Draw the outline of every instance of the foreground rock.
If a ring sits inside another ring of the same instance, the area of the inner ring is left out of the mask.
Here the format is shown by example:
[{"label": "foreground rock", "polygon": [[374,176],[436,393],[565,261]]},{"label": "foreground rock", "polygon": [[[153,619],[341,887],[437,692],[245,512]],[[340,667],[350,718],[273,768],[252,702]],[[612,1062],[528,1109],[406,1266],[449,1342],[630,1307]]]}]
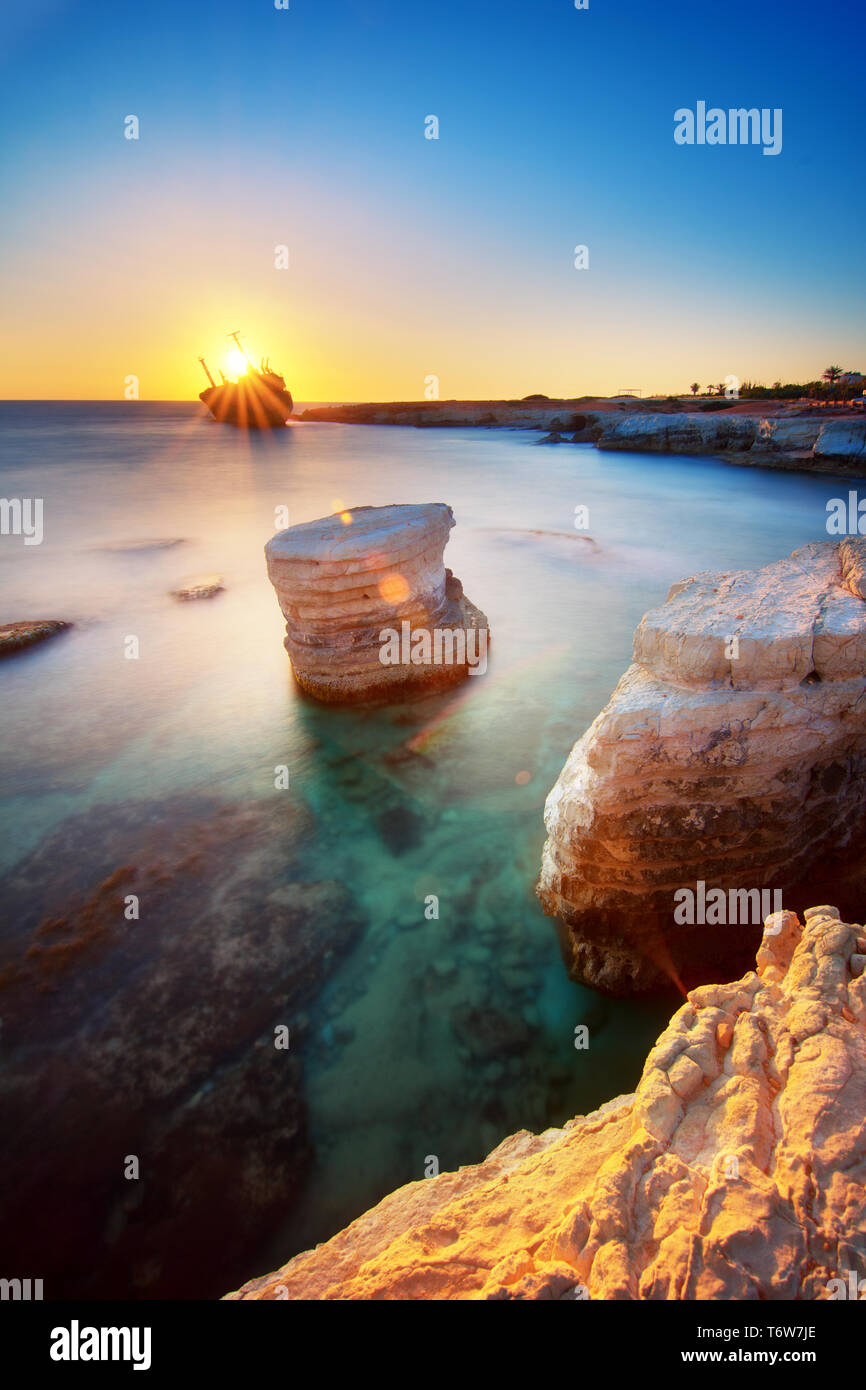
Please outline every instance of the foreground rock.
[{"label": "foreground rock", "polygon": [[636,1092],[536,1137],[524,1131],[507,1139],[481,1164],[404,1186],[321,1247],[298,1256],[277,1272],[249,1282],[230,1299],[444,1299],[777,1300],[845,1298],[851,1271],[860,1279],[866,1266],[866,987],[863,928],[842,923],[833,907],[810,908],[804,928],[789,911],[769,917],[755,971],[735,983],[696,988],[651,1051]]},{"label": "foreground rock", "polygon": [[634,659],[608,704],[573,749],[544,809],[547,836],[538,891],[545,910],[563,923],[566,958],[577,979],[621,995],[669,981],[693,983],[739,972],[753,954],[763,916],[777,905],[801,906],[822,876],[840,873],[839,855],[857,872],[862,851],[866,789],[866,612],[863,572],[866,540],[808,544],[785,560],[756,571],[701,575],[673,586],[665,604],[645,616],[634,637]]},{"label": "foreground rock", "polygon": [[286,621],[286,647],[300,688],[322,701],[344,703],[401,698],[409,694],[446,687],[486,669],[487,618],[463,596],[462,586],[444,566],[442,555],[454,520],[450,506],[435,504],[359,508],[289,528],[272,538],[266,547],[268,572]]},{"label": "foreground rock", "polygon": [[69,629],[73,624],[59,620],[30,620],[0,625],[0,659],[14,654],[31,646],[39,644],[60,633]]}]

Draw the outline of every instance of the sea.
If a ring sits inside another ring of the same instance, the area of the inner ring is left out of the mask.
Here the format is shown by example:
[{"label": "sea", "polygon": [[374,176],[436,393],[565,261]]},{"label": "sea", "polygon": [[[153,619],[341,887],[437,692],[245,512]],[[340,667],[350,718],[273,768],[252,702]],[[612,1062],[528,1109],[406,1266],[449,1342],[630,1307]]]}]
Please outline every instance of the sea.
[{"label": "sea", "polygon": [[[546,799],[572,747],[603,707],[630,661],[633,629],[677,580],[701,571],[760,567],[826,535],[827,505],[850,481],[694,457],[600,451],[587,444],[545,444],[531,430],[380,427],[298,422],[279,432],[247,434],[216,424],[186,403],[0,402],[0,497],[42,500],[42,543],[0,535],[0,620],[65,619],[70,630],[0,664],[0,1049],[0,1169],[14,1175],[0,1226],[0,1274],[45,1278],[46,1296],[213,1298],[328,1238],[397,1186],[481,1160],[515,1130],[545,1131],[635,1088],[648,1049],[682,999],[675,993],[621,1000],[604,997],[568,979],[555,928],[535,899]],[[447,502],[456,518],[444,559],[491,624],[487,670],[451,692],[391,706],[346,710],[313,704],[294,686],[263,548],[276,529],[368,504]],[[181,602],[172,594],[198,576],[216,574],[223,590],[207,600]]]}]

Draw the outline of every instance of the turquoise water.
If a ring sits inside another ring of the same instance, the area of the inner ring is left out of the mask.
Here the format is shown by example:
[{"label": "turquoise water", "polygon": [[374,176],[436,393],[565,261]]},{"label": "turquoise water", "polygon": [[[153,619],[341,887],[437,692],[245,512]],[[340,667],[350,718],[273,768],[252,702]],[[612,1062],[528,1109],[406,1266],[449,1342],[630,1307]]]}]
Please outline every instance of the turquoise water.
[{"label": "turquoise water", "polygon": [[[35,617],[70,619],[73,631],[0,666],[3,740],[0,872],[14,877],[49,845],[48,865],[74,853],[77,878],[86,885],[90,857],[73,825],[94,825],[93,880],[112,863],[112,825],[123,817],[126,855],[139,807],[152,844],[175,842],[174,806],[193,816],[254,807],[264,886],[296,873],[279,849],[287,801],[305,821],[298,862],[306,882],[338,884],[362,925],[337,949],[324,987],[309,994],[297,1035],[312,1156],[299,1191],[252,1236],[229,1277],[251,1277],[331,1234],[393,1187],[424,1175],[433,1156],[443,1170],[478,1159],[516,1128],[543,1129],[635,1086],[644,1056],[677,1000],[611,1001],[569,982],[533,891],[543,839],[542,805],[572,745],[599,711],[629,660],[633,627],[677,579],[704,569],[758,566],[825,535],[825,503],[851,483],[688,458],[602,453],[587,445],[540,446],[533,432],[299,425],[275,435],[250,438],[202,419],[188,405],[0,404],[0,495],[44,498],[44,541],[38,547],[0,536],[0,623]],[[491,623],[488,672],[449,694],[392,708],[350,712],[312,706],[295,689],[282,643],[282,619],[265,572],[263,549],[282,507],[293,524],[361,504],[431,501],[450,503],[457,523],[444,558]],[[226,591],[208,602],[180,604],[169,593],[188,576],[217,571]],[[185,1251],[184,1277],[190,1294],[223,1292],[207,1261]],[[21,953],[33,925],[7,910],[1,927],[4,962]],[[40,1136],[43,1186],[62,1176],[65,1137]],[[233,848],[226,840],[213,912],[232,894]],[[102,1007],[96,983],[77,1027]],[[591,1046],[575,1050],[574,1028],[588,1023]],[[290,768],[288,791],[273,788],[278,765]],[[578,506],[589,507],[589,531],[573,528]],[[437,921],[424,917],[429,894],[440,901]],[[167,1003],[161,1025],[169,1034],[178,1023]],[[128,637],[138,639],[138,660],[123,655]],[[340,940],[340,918],[329,920],[329,940]],[[218,1194],[204,1215],[220,1222]],[[252,911],[243,930],[258,932]]]}]

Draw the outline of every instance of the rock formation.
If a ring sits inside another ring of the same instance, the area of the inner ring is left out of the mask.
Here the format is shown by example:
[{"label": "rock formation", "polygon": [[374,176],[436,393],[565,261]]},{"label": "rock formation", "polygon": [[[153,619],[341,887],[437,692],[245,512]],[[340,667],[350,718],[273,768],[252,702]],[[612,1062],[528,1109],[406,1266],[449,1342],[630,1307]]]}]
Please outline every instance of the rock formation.
[{"label": "rock formation", "polygon": [[13,654],[31,646],[39,644],[71,627],[71,623],[60,620],[29,620],[0,625],[0,658]]},{"label": "rock formation", "polygon": [[866,468],[866,418],[833,419],[820,414],[773,417],[746,414],[709,412],[672,415],[627,413],[610,414],[604,419],[598,441],[600,448],[719,455],[762,466],[794,467],[808,465],[809,471],[835,473],[846,470],[861,472]]},{"label": "rock formation", "polygon": [[325,702],[355,702],[394,698],[450,685],[486,668],[487,620],[464,596],[461,583],[443,566],[443,553],[454,519],[450,506],[434,504],[358,508],[292,527],[274,536],[266,547],[268,572],[286,621],[286,646],[298,684],[308,693]]},{"label": "rock formation", "polygon": [[850,1297],[849,1287],[866,1273],[866,962],[863,928],[841,922],[834,907],[807,910],[804,926],[787,910],[768,917],[756,969],[737,982],[694,989],[648,1056],[637,1090],[537,1137],[525,1131],[507,1138],[483,1163],[403,1186],[322,1246],[297,1256],[277,1272],[247,1283],[229,1299],[382,1299],[819,1300]]},{"label": "rock formation", "polygon": [[784,894],[784,906],[801,907],[825,875],[846,874],[862,852],[866,787],[866,540],[807,544],[788,559],[755,571],[701,575],[673,586],[665,604],[645,615],[634,637],[634,659],[603,711],[574,747],[545,805],[547,838],[538,892],[545,910],[563,923],[566,960],[577,979],[621,995],[672,980],[688,984],[738,973],[754,953],[762,919]]}]

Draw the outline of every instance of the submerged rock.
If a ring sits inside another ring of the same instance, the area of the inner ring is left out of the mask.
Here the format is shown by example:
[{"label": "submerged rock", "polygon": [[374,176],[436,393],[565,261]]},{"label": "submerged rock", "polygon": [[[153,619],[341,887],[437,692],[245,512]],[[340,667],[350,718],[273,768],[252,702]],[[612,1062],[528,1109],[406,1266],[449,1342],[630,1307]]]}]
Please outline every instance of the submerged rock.
[{"label": "submerged rock", "polygon": [[72,627],[70,622],[59,620],[29,620],[0,625],[0,658],[11,655],[31,646],[36,645]]},{"label": "submerged rock", "polygon": [[299,686],[322,702],[349,703],[385,699],[446,687],[486,669],[487,619],[464,595],[461,583],[443,566],[443,551],[454,520],[451,508],[441,503],[358,508],[292,527],[274,536],[266,547],[268,572],[286,621],[285,645]]},{"label": "submerged rock", "polygon": [[694,990],[649,1054],[636,1091],[538,1136],[522,1131],[504,1140],[483,1163],[402,1186],[328,1242],[226,1296],[236,1299],[811,1300],[849,1297],[866,1264],[866,976],[857,968],[864,928],[840,922],[833,907],[808,910],[804,927],[790,911],[768,917],[755,971],[737,982]]},{"label": "submerged rock", "polygon": [[863,840],[866,790],[866,614],[862,582],[866,540],[806,545],[787,559],[757,571],[701,575],[673,586],[665,604],[645,615],[634,637],[634,659],[604,710],[574,747],[545,805],[547,833],[538,892],[545,910],[563,923],[566,960],[577,979],[621,995],[672,981],[689,983],[734,973],[752,956],[763,916],[783,894],[785,907],[801,905],[825,873],[836,873],[830,855],[857,868]]}]

